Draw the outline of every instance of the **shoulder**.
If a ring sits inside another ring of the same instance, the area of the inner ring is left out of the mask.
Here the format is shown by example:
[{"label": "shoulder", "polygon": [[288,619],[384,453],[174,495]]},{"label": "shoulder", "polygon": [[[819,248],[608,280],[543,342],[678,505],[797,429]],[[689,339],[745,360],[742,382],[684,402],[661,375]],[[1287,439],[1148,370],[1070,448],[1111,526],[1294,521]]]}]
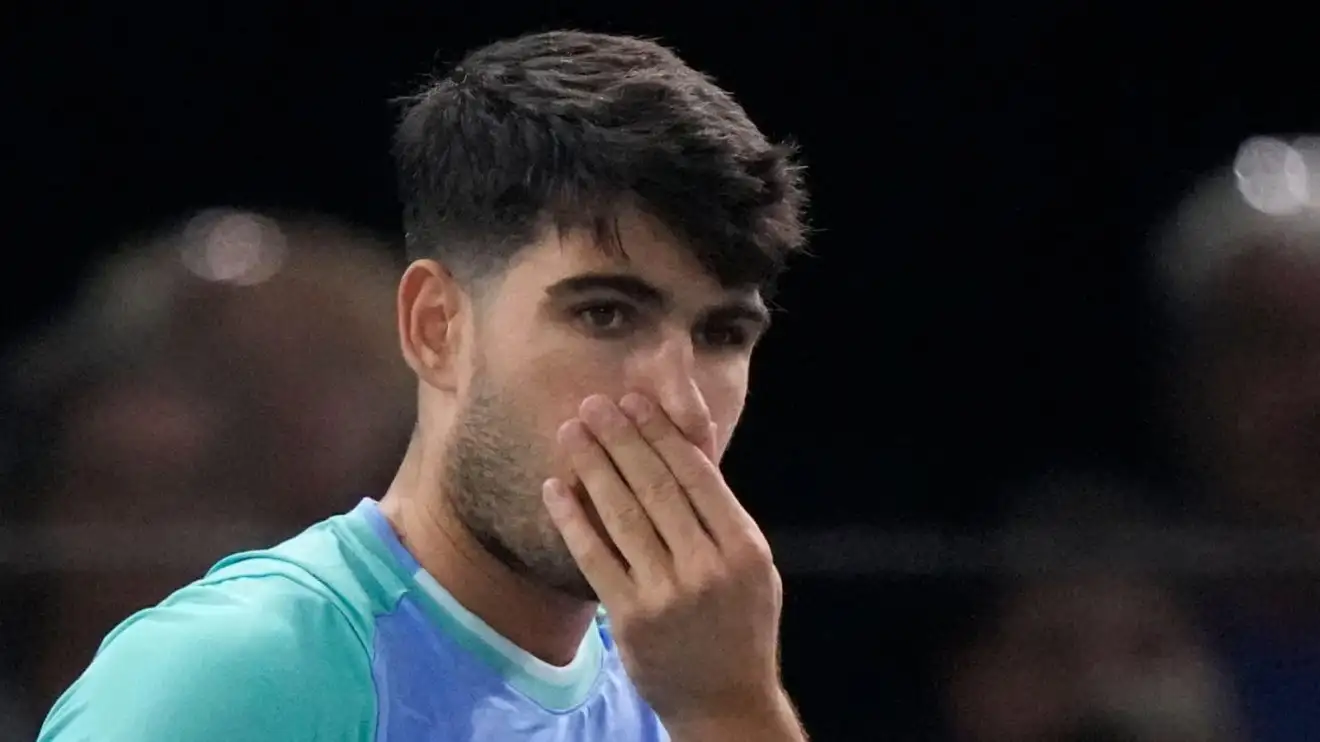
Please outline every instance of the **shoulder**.
[{"label": "shoulder", "polygon": [[[202,581],[182,589],[160,605],[134,615],[107,638],[88,670],[57,703],[41,733],[40,742],[71,742],[75,740],[210,740],[285,739],[369,739],[375,711],[370,652],[366,637],[333,595],[278,564],[263,572],[254,561],[244,570],[214,572]],[[362,735],[349,733],[349,729],[362,729]]]}]

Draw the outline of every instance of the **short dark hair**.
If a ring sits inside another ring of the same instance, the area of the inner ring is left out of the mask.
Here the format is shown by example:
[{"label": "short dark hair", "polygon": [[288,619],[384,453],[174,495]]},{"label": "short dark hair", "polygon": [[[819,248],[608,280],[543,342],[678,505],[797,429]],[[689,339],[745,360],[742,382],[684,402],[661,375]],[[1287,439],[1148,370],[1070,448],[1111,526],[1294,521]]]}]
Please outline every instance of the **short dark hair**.
[{"label": "short dark hair", "polygon": [[614,221],[621,207],[631,203],[675,231],[707,270],[724,285],[770,287],[790,256],[805,243],[803,170],[791,145],[770,143],[728,93],[655,41],[575,30],[532,34],[491,44],[468,54],[447,76],[430,82],[409,99],[394,139],[409,259],[437,257],[462,280],[498,273],[544,227],[593,229],[604,246],[619,248]]}]

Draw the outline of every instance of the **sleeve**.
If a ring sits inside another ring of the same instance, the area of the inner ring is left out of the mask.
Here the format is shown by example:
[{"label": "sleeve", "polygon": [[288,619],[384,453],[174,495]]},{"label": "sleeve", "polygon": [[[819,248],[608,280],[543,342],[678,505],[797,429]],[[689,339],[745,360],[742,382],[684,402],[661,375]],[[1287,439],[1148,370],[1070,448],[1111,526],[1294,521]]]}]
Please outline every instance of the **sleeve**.
[{"label": "sleeve", "polygon": [[161,605],[135,615],[108,637],[88,669],[55,704],[39,735],[38,742],[298,742],[303,741],[370,742],[374,736],[376,704],[369,649],[333,601],[292,580],[280,577],[237,578],[217,584],[189,586]]}]

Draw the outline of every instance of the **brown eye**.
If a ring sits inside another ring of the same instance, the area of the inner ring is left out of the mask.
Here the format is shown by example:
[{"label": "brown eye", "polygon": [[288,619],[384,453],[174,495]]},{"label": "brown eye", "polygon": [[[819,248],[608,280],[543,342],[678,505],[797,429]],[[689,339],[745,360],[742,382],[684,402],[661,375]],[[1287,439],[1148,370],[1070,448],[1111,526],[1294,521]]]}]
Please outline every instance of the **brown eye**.
[{"label": "brown eye", "polygon": [[750,339],[750,333],[743,327],[737,324],[716,324],[701,329],[698,340],[704,346],[719,349],[734,349],[748,346]]},{"label": "brown eye", "polygon": [[631,306],[620,302],[597,302],[579,307],[575,311],[575,317],[582,326],[592,333],[603,335],[616,335],[626,332],[634,323],[636,312]]}]

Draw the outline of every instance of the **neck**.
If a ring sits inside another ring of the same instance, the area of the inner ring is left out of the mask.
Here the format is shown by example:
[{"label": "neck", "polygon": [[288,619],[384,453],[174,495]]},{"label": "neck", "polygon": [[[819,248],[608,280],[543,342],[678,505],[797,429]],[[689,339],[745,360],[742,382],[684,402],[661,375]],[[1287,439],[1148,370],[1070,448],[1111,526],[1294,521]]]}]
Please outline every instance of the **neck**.
[{"label": "neck", "polygon": [[511,569],[483,548],[454,514],[445,493],[439,489],[437,477],[423,477],[424,472],[442,471],[425,453],[419,439],[414,439],[394,480],[381,502],[381,511],[417,562],[465,608],[514,644],[543,661],[560,667],[571,662],[594,618],[598,605],[578,600],[538,584]]}]

